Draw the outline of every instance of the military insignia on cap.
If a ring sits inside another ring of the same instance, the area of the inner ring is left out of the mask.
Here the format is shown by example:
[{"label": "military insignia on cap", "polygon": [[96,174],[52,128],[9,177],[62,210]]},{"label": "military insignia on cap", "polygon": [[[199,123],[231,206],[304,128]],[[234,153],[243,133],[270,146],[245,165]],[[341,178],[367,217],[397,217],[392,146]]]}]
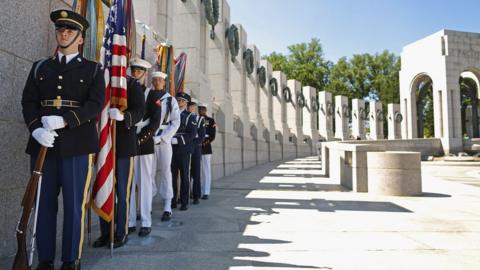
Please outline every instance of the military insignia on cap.
[{"label": "military insignia on cap", "polygon": [[63,11],[60,13],[61,17],[66,18],[68,17],[68,13],[65,11]]}]

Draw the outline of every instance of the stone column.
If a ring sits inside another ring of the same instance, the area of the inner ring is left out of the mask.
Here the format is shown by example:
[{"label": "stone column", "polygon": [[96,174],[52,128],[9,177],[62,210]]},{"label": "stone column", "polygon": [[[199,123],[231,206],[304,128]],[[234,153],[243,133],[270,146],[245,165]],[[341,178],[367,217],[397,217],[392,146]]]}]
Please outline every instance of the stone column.
[{"label": "stone column", "polygon": [[230,85],[230,54],[227,42],[223,37],[227,28],[230,26],[230,9],[226,0],[220,0],[220,17],[215,29],[216,38],[212,40],[208,37],[208,77],[211,87],[212,98],[210,103],[209,114],[212,114],[217,124],[217,133],[215,141],[213,142],[212,169],[212,178],[214,179],[231,174],[241,169],[241,154],[233,155],[230,153],[241,153],[241,139],[234,133],[233,126],[233,109]]},{"label": "stone column", "polygon": [[270,81],[273,77],[272,76],[272,66],[267,60],[263,59],[260,62],[260,68],[265,68],[265,77],[266,79],[265,84],[262,88],[260,84],[259,94],[260,100],[260,113],[262,117],[265,128],[263,133],[263,137],[268,144],[268,160],[270,161],[281,160],[281,145],[277,139],[276,141],[275,135],[276,131],[273,116],[273,98],[271,91],[270,85]]},{"label": "stone column", "polygon": [[305,97],[305,102],[306,106],[303,109],[303,131],[304,135],[308,136],[309,140],[308,145],[309,143],[311,153],[309,154],[314,154],[313,149],[315,149],[319,137],[318,130],[317,117],[319,109],[319,105],[317,97],[317,90],[310,86],[304,86],[303,89],[303,93]]},{"label": "stone column", "polygon": [[401,137],[401,122],[403,121],[403,117],[400,111],[400,105],[398,104],[388,104],[388,119],[387,117],[388,125],[388,139],[391,140],[396,139],[400,139]]},{"label": "stone column", "polygon": [[208,52],[208,39],[210,28],[205,18],[205,13],[203,4],[199,1],[189,1],[185,2],[179,1],[175,1],[174,16],[172,16],[174,22],[173,31],[178,34],[173,36],[173,42],[175,49],[175,55],[177,56],[182,52],[187,53],[187,61],[185,79],[185,87],[192,96],[203,102],[210,102],[212,95],[208,78],[207,64]]},{"label": "stone column", "polygon": [[302,108],[298,105],[297,100],[298,97],[301,93],[301,82],[294,80],[287,80],[287,86],[290,90],[291,94],[291,102],[287,102],[287,122],[290,128],[291,134],[293,133],[297,147],[303,143],[303,131],[301,126],[302,124]]},{"label": "stone column", "polygon": [[349,117],[349,113],[350,111],[348,107],[348,97],[339,95],[335,96],[335,138],[342,139],[340,140],[345,140],[349,139],[348,121]]},{"label": "stone column", "polygon": [[232,101],[234,114],[236,115],[237,130],[238,136],[242,138],[242,169],[248,168],[256,164],[256,147],[251,135],[252,127],[250,120],[247,96],[247,79],[243,54],[247,47],[247,34],[242,25],[236,24],[239,33],[240,43],[239,41],[240,47],[239,55],[236,57],[234,62],[230,62],[230,85],[232,93]]},{"label": "stone column", "polygon": [[285,109],[285,103],[283,99],[282,90],[285,85],[287,81],[284,73],[280,71],[272,71],[272,77],[277,81],[278,91],[275,96],[272,96],[272,117],[275,129],[275,141],[280,145],[281,151],[281,159],[285,159],[284,154],[284,149],[288,142],[288,137],[290,136],[290,132],[287,125]]},{"label": "stone column", "polygon": [[319,136],[321,140],[329,141],[334,138],[333,129],[334,105],[332,101],[332,94],[326,91],[322,91],[318,93],[320,107],[319,114]]},{"label": "stone column", "polygon": [[365,120],[366,116],[365,105],[365,101],[361,99],[353,99],[352,102],[352,135],[355,139],[359,138],[363,140],[365,139]]},{"label": "stone column", "polygon": [[383,124],[384,119],[384,115],[382,107],[382,103],[379,101],[371,101],[370,104],[370,138],[374,140],[379,140],[384,139]]}]

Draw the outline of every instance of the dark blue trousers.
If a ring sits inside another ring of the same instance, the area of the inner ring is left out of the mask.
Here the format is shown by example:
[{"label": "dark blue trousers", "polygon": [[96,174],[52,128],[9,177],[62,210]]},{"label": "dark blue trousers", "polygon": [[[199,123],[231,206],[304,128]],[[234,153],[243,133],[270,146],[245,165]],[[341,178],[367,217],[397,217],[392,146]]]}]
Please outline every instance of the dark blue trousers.
[{"label": "dark blue trousers", "polygon": [[[116,192],[117,201],[114,214],[115,216],[115,235],[117,239],[121,239],[125,236],[128,229],[129,206],[131,185],[133,173],[133,157],[128,157],[126,158],[117,158],[116,163],[116,188],[115,192]],[[108,236],[110,231],[110,223],[107,222],[100,218],[101,235]]]},{"label": "dark blue trousers", "polygon": [[178,201],[178,197],[177,193],[178,189],[177,179],[178,177],[178,173],[180,173],[180,201],[181,205],[187,205],[189,198],[189,181],[190,177],[189,173],[190,169],[190,149],[185,146],[179,146],[173,145],[172,149],[173,151],[171,166],[172,176],[173,195],[172,203],[176,203]]},{"label": "dark blue trousers", "polygon": [[191,162],[190,173],[191,177],[193,180],[193,189],[192,191],[194,200],[195,199],[199,199],[201,196],[201,160],[202,152],[201,147],[202,146],[198,145],[193,147],[195,148],[194,149],[191,158]]},{"label": "dark blue trousers", "polygon": [[[64,216],[63,223],[62,248],[62,261],[67,262],[73,261],[81,257],[84,234],[84,228],[85,208],[88,198],[88,190],[92,174],[92,155],[84,155],[65,158],[47,158],[44,163],[39,205],[36,239],[39,261],[53,261],[55,257],[56,245],[58,198],[60,191],[62,191]],[[36,157],[37,156],[31,156],[31,165],[33,169]]]}]

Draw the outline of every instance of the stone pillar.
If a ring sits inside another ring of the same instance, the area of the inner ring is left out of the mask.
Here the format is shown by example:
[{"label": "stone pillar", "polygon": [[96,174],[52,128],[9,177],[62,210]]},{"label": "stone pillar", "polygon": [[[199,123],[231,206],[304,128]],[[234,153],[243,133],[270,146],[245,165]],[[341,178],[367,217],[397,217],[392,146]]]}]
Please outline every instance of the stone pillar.
[{"label": "stone pillar", "polygon": [[260,67],[265,68],[265,73],[266,81],[264,86],[260,88],[259,92],[260,100],[260,113],[264,121],[265,129],[263,133],[263,137],[268,143],[269,149],[268,147],[269,156],[268,154],[269,161],[281,160],[281,145],[275,137],[276,132],[274,119],[273,118],[273,99],[277,97],[272,96],[270,85],[270,81],[273,77],[272,76],[272,66],[267,60],[263,59],[260,62]]},{"label": "stone pillar", "polygon": [[365,105],[365,101],[361,99],[353,99],[352,102],[352,135],[355,139],[359,138],[363,140],[365,139],[365,120],[366,116]]},{"label": "stone pillar", "polygon": [[234,62],[230,62],[230,85],[232,93],[232,101],[234,114],[236,115],[237,130],[238,136],[242,138],[242,169],[248,168],[256,164],[256,147],[251,135],[252,127],[250,120],[247,96],[247,79],[243,54],[247,47],[247,34],[241,24],[236,24],[239,33],[240,47],[239,55],[236,57]]},{"label": "stone pillar", "polygon": [[371,101],[370,104],[370,138],[374,140],[379,140],[384,139],[383,124],[384,119],[384,115],[382,107],[382,103],[379,101]]},{"label": "stone pillar", "polygon": [[348,97],[339,95],[338,95],[336,96],[335,97],[335,138],[337,138],[343,140],[348,140],[349,138],[348,122],[349,116],[350,111],[348,107]]},{"label": "stone pillar", "polygon": [[[297,147],[303,143],[303,131],[301,126],[302,124],[302,108],[298,105],[297,100],[301,93],[301,82],[294,80],[287,80],[287,86],[291,92],[291,102],[287,102],[287,122],[290,128],[291,134],[294,135],[294,142],[296,142]],[[297,157],[298,155],[298,148],[297,150]]]},{"label": "stone pillar", "polygon": [[248,48],[253,52],[254,60],[254,66],[253,73],[249,75],[247,73],[247,96],[249,111],[250,120],[252,124],[253,124],[256,132],[251,134],[256,143],[256,164],[261,164],[266,163],[269,159],[268,141],[264,134],[267,132],[264,122],[264,117],[261,113],[260,106],[260,92],[267,84],[265,83],[262,87],[259,77],[260,63],[261,55],[259,49],[254,45],[249,45]]},{"label": "stone pillar", "polygon": [[208,60],[208,41],[210,28],[205,18],[205,13],[203,4],[199,1],[189,1],[185,2],[179,1],[174,1],[175,5],[173,19],[174,22],[173,31],[178,34],[173,36],[173,42],[175,49],[175,55],[178,56],[181,52],[185,52],[188,56],[187,61],[185,79],[185,88],[194,97],[203,102],[210,102],[212,97],[209,84],[207,66]]},{"label": "stone pillar", "polygon": [[[157,59],[153,49],[160,42],[173,41],[173,20],[172,16],[173,14],[174,4],[172,0],[165,1],[143,0],[133,1],[135,13],[135,18],[138,23],[136,23],[136,43],[141,45],[141,40],[143,33],[146,36],[145,59],[153,65]],[[141,51],[141,47],[138,47],[137,52],[137,56],[140,57]],[[152,31],[154,31],[158,34],[157,41],[154,36]],[[147,85],[149,85],[151,81],[147,80]]]},{"label": "stone pillar", "polygon": [[280,145],[281,151],[281,159],[285,159],[284,154],[284,149],[288,142],[288,138],[290,135],[286,119],[285,102],[283,99],[282,91],[283,87],[285,87],[287,80],[284,73],[280,71],[273,71],[272,76],[277,82],[277,86],[278,91],[275,96],[272,96],[272,116],[275,129],[275,138],[276,142]]},{"label": "stone pillar", "polygon": [[388,139],[391,140],[396,139],[400,139],[401,137],[401,122],[403,121],[403,117],[400,111],[400,105],[398,104],[388,104]]},{"label": "stone pillar", "polygon": [[333,139],[333,125],[334,109],[334,105],[332,101],[332,94],[326,91],[322,91],[318,93],[320,107],[319,114],[319,136],[321,140],[329,141]]},{"label": "stone pillar", "polygon": [[317,90],[310,86],[304,86],[303,89],[303,93],[305,97],[305,102],[306,106],[303,109],[303,134],[309,137],[309,143],[311,154],[314,154],[313,149],[315,149],[319,137],[318,128],[317,118],[319,110],[319,105],[317,97]]},{"label": "stone pillar", "polygon": [[216,179],[226,175],[229,175],[241,169],[241,154],[235,155],[230,154],[234,152],[241,153],[241,139],[234,133],[233,126],[233,109],[230,85],[230,54],[227,42],[223,37],[227,28],[230,26],[230,9],[226,0],[220,0],[220,17],[215,29],[216,38],[212,40],[208,37],[208,78],[210,82],[212,98],[210,103],[209,114],[212,114],[217,124],[217,133],[216,138],[212,145],[214,154],[212,156],[212,178]]},{"label": "stone pillar", "polygon": [[473,138],[473,133],[472,116],[472,107],[471,105],[467,105],[465,109],[465,125],[466,133],[469,138]]}]

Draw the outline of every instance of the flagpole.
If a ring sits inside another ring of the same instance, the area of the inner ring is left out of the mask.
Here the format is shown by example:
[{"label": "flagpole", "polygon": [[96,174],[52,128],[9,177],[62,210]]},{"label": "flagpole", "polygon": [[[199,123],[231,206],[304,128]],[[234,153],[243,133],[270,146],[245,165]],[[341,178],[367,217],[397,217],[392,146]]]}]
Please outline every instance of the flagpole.
[{"label": "flagpole", "polygon": [[170,86],[170,94],[173,96],[175,96],[176,92],[175,77],[175,71],[176,65],[175,67],[174,50],[172,45],[171,48],[171,65]]},{"label": "flagpole", "polygon": [[113,200],[112,213],[112,217],[110,223],[110,255],[112,259],[113,257],[114,238],[115,222],[115,208],[116,188],[115,190],[116,182],[116,122],[113,118],[111,121],[112,139],[112,158],[113,156],[112,165],[113,177],[112,196]]}]

